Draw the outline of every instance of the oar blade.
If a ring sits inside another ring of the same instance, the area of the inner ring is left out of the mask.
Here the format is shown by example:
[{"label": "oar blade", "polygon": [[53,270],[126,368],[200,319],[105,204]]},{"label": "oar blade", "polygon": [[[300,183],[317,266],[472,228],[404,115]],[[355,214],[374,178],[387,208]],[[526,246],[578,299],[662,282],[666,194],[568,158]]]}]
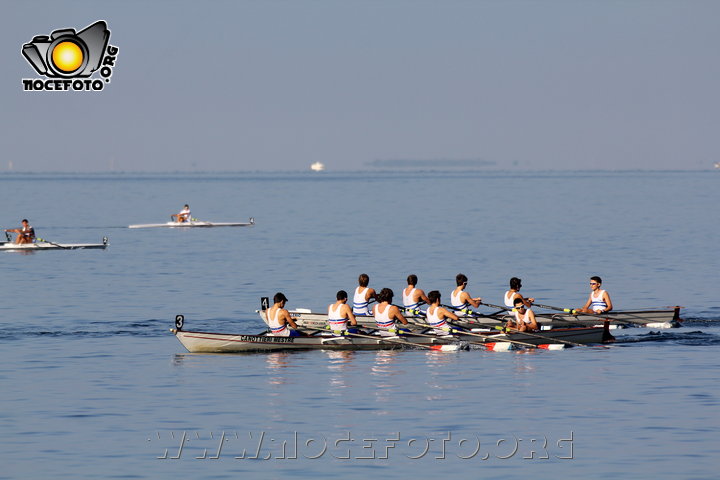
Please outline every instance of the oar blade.
[{"label": "oar blade", "polygon": [[445,345],[436,345],[430,346],[430,350],[437,351],[449,352],[458,351],[460,350],[460,345],[458,344],[449,344]]},{"label": "oar blade", "polygon": [[484,344],[486,350],[498,352],[505,351],[510,351],[515,348],[514,344],[510,342],[505,342],[499,341],[501,342],[488,342]]}]

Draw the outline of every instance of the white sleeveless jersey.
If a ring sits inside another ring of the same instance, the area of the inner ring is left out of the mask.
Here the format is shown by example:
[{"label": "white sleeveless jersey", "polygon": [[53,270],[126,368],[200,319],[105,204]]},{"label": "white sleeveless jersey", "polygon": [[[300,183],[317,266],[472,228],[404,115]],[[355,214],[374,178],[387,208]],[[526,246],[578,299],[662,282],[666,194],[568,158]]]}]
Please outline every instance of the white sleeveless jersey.
[{"label": "white sleeveless jersey", "polygon": [[380,335],[386,336],[395,334],[395,332],[390,330],[395,330],[396,326],[394,319],[390,319],[389,313],[391,306],[388,304],[383,312],[380,312],[380,305],[376,305],[374,310],[374,314],[376,325],[379,330]]},{"label": "white sleeveless jersey", "polygon": [[514,308],[514,297],[517,292],[514,292],[510,290],[509,290],[505,293],[504,300],[505,306],[509,307],[510,308]]},{"label": "white sleeveless jersey", "polygon": [[601,311],[607,309],[607,303],[604,301],[603,296],[605,292],[604,290],[598,290],[597,295],[591,294],[591,302],[590,309],[596,313]]},{"label": "white sleeveless jersey", "polygon": [[[352,310],[355,315],[364,315],[368,316],[371,315],[370,311],[368,307],[369,303],[365,298],[365,295],[369,287],[360,287],[356,287],[353,299],[353,306]],[[363,288],[362,292],[359,292],[360,288]]]},{"label": "white sleeveless jersey", "polygon": [[470,304],[466,302],[461,302],[460,297],[465,290],[460,290],[456,295],[454,289],[450,296],[451,298],[451,304],[455,309],[459,310],[470,309]]},{"label": "white sleeveless jersey", "polygon": [[527,314],[528,310],[527,309],[525,314],[521,319],[519,311],[516,310],[512,313],[514,313],[517,325],[518,324],[522,322],[526,324],[530,324],[531,323],[528,319],[529,315]]},{"label": "white sleeveless jersey", "polygon": [[439,334],[445,334],[449,333],[449,328],[450,328],[445,319],[440,319],[438,313],[439,307],[434,307],[430,306],[426,312],[426,316],[428,325],[434,329],[434,333]]},{"label": "white sleeveless jersey", "polygon": [[336,331],[342,331],[347,330],[347,319],[340,316],[340,311],[342,307],[342,304],[340,304],[333,310],[334,304],[328,307],[328,323],[331,330]]},{"label": "white sleeveless jersey", "polygon": [[413,287],[411,290],[409,295],[404,294],[406,289],[403,289],[402,292],[404,309],[414,311],[409,313],[415,314],[414,310],[418,310],[420,305],[420,301],[414,301],[413,298],[417,289]]},{"label": "white sleeveless jersey", "polygon": [[272,336],[276,336],[285,337],[290,336],[290,332],[286,324],[280,325],[279,320],[279,315],[280,309],[278,308],[271,317],[270,310],[267,311],[266,314],[268,318],[268,326],[270,327]]}]

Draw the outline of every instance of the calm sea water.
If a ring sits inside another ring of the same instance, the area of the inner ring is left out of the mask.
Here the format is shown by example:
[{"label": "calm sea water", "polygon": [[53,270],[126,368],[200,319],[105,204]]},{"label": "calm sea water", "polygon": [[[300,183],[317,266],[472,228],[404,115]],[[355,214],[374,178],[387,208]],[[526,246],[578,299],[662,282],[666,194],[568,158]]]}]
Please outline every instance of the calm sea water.
[{"label": "calm sea water", "polygon": [[[354,174],[0,175],[3,228],[14,228],[27,217],[39,236],[55,242],[82,243],[110,237],[109,250],[0,253],[0,271],[4,275],[0,346],[0,478],[238,478],[244,474],[260,477],[426,478],[437,475],[490,478],[581,476],[585,478],[717,478],[720,417],[720,302],[718,298],[718,172],[492,173],[452,174],[391,172]],[[446,298],[459,271],[470,277],[469,292],[498,304],[511,275],[523,278],[523,293],[553,306],[579,306],[588,298],[587,277],[600,274],[618,309],[683,305],[685,327],[669,330],[628,329],[617,332],[618,342],[610,348],[577,348],[553,352],[315,352],[238,355],[189,355],[169,332],[175,314],[185,314],[187,328],[252,333],[263,329],[255,311],[261,297],[284,291],[292,308],[324,309],[339,288],[350,291],[359,273],[369,273],[372,287],[400,290],[408,273],[416,273],[424,290],[439,289]],[[212,221],[257,221],[254,228],[195,230],[129,230],[128,224],[163,222],[187,202],[197,218]]]}]

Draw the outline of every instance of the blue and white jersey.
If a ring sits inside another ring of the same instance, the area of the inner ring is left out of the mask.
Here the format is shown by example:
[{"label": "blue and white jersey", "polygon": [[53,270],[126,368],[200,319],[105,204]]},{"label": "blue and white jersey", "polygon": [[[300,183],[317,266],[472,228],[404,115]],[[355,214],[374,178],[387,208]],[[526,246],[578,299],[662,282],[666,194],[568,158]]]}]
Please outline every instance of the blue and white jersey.
[{"label": "blue and white jersey", "polygon": [[469,310],[471,306],[468,302],[461,302],[460,297],[465,290],[460,290],[456,295],[455,291],[451,292],[451,304],[453,308],[459,310],[459,311],[464,310]]},{"label": "blue and white jersey", "polygon": [[406,289],[403,289],[402,293],[403,301],[403,305],[407,313],[411,315],[417,315],[417,311],[420,310],[420,313],[424,313],[419,308],[422,301],[414,301],[413,298],[417,289],[413,287],[408,295],[405,294]]},{"label": "blue and white jersey", "polygon": [[[371,315],[371,313],[368,306],[369,304],[365,297],[368,287],[363,287],[356,287],[353,299],[353,306],[352,310],[354,315],[362,315],[367,316]],[[359,290],[362,288],[362,291]]]},{"label": "blue and white jersey", "polygon": [[591,301],[590,309],[594,312],[598,312],[603,311],[607,309],[607,304],[604,300],[605,291],[600,289],[590,295]]}]

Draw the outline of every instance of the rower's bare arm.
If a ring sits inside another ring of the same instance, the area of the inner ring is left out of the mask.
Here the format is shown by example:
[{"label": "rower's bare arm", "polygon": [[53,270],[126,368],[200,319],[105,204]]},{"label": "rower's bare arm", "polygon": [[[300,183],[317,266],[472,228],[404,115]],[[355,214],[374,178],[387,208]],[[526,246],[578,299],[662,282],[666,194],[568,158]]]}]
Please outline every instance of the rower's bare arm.
[{"label": "rower's bare arm", "polygon": [[441,318],[448,318],[452,320],[457,321],[459,320],[458,316],[446,309],[440,307],[439,312],[441,316],[442,314]]},{"label": "rower's bare arm", "polygon": [[390,318],[393,318],[399,321],[404,325],[408,325],[408,322],[397,307],[393,305],[388,308],[391,308],[389,315]]},{"label": "rower's bare arm", "polygon": [[287,310],[282,310],[281,313],[280,317],[284,319],[286,323],[290,325],[293,329],[297,329],[298,328],[296,324],[292,318]]},{"label": "rower's bare arm", "polygon": [[417,292],[419,294],[417,299],[415,300],[418,301],[422,300],[421,301],[428,305],[430,305],[430,302],[424,291],[419,289]]},{"label": "rower's bare arm", "polygon": [[607,312],[611,311],[613,307],[609,294],[608,294],[606,290],[603,295],[605,301],[607,305],[607,307],[605,310],[605,312]]},{"label": "rower's bare arm", "polygon": [[534,312],[531,310],[527,310],[527,312],[528,318],[530,322],[528,326],[533,330],[539,330],[539,326],[538,326]]},{"label": "rower's bare arm", "polygon": [[357,322],[356,318],[353,313],[351,308],[346,304],[344,304],[342,308],[341,313],[343,312],[347,314],[346,318],[350,319],[349,320],[350,325],[355,326],[357,325]]},{"label": "rower's bare arm", "polygon": [[474,298],[470,296],[467,292],[463,292],[463,294],[461,297],[461,301],[466,302],[473,306],[474,308],[478,308],[479,307],[482,300],[482,298],[480,297],[476,297]]},{"label": "rower's bare arm", "polygon": [[592,295],[591,293],[585,305],[579,309],[578,310],[583,312],[587,312],[590,310],[588,310],[590,306],[592,303]]}]

